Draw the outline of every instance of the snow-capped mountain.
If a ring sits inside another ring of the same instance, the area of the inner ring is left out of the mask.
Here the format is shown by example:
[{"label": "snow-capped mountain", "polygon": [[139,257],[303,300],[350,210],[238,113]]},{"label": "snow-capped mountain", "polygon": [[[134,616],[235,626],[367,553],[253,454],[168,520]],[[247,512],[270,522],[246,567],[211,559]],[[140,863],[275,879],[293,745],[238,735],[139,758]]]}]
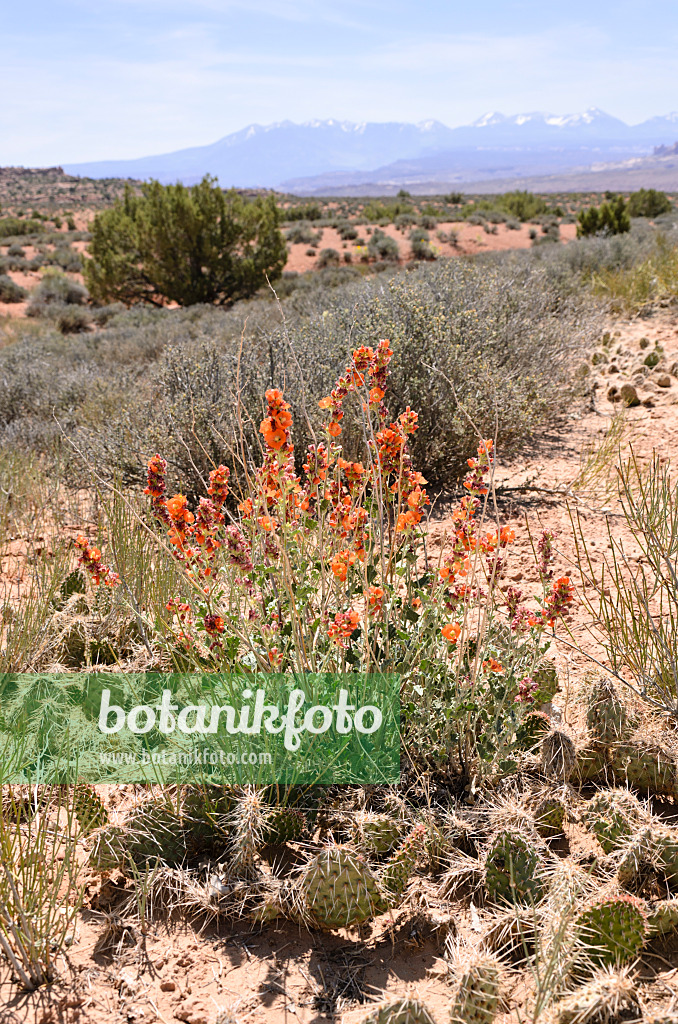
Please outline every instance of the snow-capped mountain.
[{"label": "snow-capped mountain", "polygon": [[581,113],[562,115],[532,112],[508,116],[497,112],[487,113],[471,124],[452,129],[433,119],[415,124],[317,120],[298,125],[288,120],[267,125],[252,124],[209,145],[139,159],[65,165],[68,173],[98,178],[107,177],[156,178],[163,182],[195,182],[207,173],[215,175],[223,186],[284,188],[301,192],[317,192],[380,182],[407,184],[443,178],[451,183],[530,173],[553,173],[574,167],[586,167],[602,160],[617,160],[649,154],[654,146],[673,143],[678,135],[678,112],[630,126],[594,107]]}]

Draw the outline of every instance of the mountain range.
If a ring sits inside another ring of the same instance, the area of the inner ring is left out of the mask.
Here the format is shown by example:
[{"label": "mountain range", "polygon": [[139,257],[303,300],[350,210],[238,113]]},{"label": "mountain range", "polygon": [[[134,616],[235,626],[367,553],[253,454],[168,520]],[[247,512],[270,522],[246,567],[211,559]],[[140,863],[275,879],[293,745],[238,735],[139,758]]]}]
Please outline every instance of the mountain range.
[{"label": "mountain range", "polygon": [[595,165],[647,157],[655,147],[670,145],[678,138],[678,113],[655,117],[632,126],[593,107],[581,114],[557,115],[536,112],[509,116],[492,111],[471,124],[451,129],[438,121],[370,123],[325,120],[297,124],[287,121],[264,126],[254,124],[211,144],[144,158],[64,165],[67,173],[90,178],[123,177],[193,184],[208,173],[215,176],[223,187],[266,187],[304,195],[357,194],[412,186],[417,191],[432,181],[448,188],[470,182],[489,182],[524,176],[551,175],[589,170]]}]

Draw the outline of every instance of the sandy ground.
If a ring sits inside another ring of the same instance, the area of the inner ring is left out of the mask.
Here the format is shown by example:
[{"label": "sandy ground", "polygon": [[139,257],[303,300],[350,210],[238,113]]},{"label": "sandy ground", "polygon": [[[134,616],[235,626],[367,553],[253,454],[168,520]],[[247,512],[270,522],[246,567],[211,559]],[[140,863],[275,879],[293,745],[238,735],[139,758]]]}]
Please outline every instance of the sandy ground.
[{"label": "sandy ground", "polygon": [[[416,880],[408,901],[393,915],[383,915],[361,935],[309,933],[289,924],[219,929],[151,922],[143,932],[131,923],[120,931],[119,949],[102,949],[101,938],[124,881],[88,876],[87,910],[80,916],[73,945],[59,960],[60,977],[52,986],[31,994],[20,994],[0,960],[0,1024],[124,1024],[176,1024],[216,1024],[219,1010],[231,1011],[219,1024],[250,1022],[257,1024],[320,1024],[326,1020],[357,1024],[369,1013],[367,1003],[385,992],[391,997],[412,994],[422,998],[439,1024],[447,1022],[451,992],[441,960],[442,943],[430,930],[430,911],[450,909],[435,897],[432,883]],[[662,367],[649,375],[637,389],[643,404],[627,411],[627,440],[642,459],[656,451],[675,460],[678,455],[678,378],[670,373],[670,387],[659,387],[657,381],[678,359],[678,317],[666,312],[649,319],[612,323],[611,361],[596,368],[589,407],[576,410],[560,430],[542,438],[527,459],[497,468],[497,483],[503,513],[517,531],[507,575],[512,584],[532,594],[535,589],[534,561],[525,527],[525,516],[536,540],[542,527],[558,531],[559,564],[577,583],[569,510],[580,514],[594,559],[603,558],[607,549],[606,515],[615,517],[619,510],[603,473],[590,494],[577,493],[571,486],[582,466],[582,451],[603,437],[618,406],[606,397],[611,382],[639,380],[640,338],[660,341],[666,351]],[[641,997],[647,1007],[671,1008],[678,995],[678,938],[653,945],[640,960]],[[587,661],[563,643],[554,645],[564,691],[556,697],[567,725],[577,726],[579,713],[576,691]],[[559,852],[575,854],[599,853],[596,842],[575,824],[568,824]],[[429,543],[432,556],[444,549],[451,521],[443,503],[430,524]],[[589,617],[580,605],[571,618],[572,633],[590,653],[601,653],[588,634]],[[512,979],[509,1011],[497,1019],[508,1024],[524,997],[525,975],[516,974]],[[476,925],[472,910],[456,907],[452,932],[471,935]],[[113,786],[106,797],[113,808],[123,797]]]},{"label": "sandy ground", "polygon": [[[522,224],[518,230],[509,230],[505,224],[496,225],[497,233],[487,234],[482,227],[462,222],[439,223],[437,228],[429,231],[430,241],[440,256],[451,256],[514,249],[529,248],[532,244],[530,230],[536,230],[539,238],[542,232],[538,225]],[[305,243],[288,244],[288,259],[285,270],[302,273],[315,268],[319,253],[326,248],[335,249],[344,258],[345,253],[351,254],[352,262],[360,262],[361,250],[356,244],[355,240],[344,243],[336,229],[327,227],[317,230],[322,234],[315,251],[309,255],[309,246]],[[408,239],[410,228],[401,231],[392,224],[379,229],[398,242],[401,262],[407,262],[413,257]],[[561,242],[566,243],[576,237],[576,224],[564,224],[560,226]],[[438,231],[449,236],[450,230],[456,234],[457,240],[455,245],[437,238]],[[370,225],[356,227],[365,244],[369,242],[370,235],[366,231]]]},{"label": "sandy ground", "polygon": [[[532,245],[530,230],[536,230],[541,235],[540,227],[523,223],[518,230],[508,230],[504,224],[497,225],[497,234],[486,234],[482,227],[463,223],[440,223],[437,228],[429,232],[432,245],[440,256],[447,257],[511,249],[528,248]],[[325,248],[335,249],[343,259],[348,253],[353,263],[359,263],[366,247],[361,249],[352,241],[344,243],[335,228],[327,227],[318,230],[322,237],[314,251],[305,243],[288,244],[288,258],[285,270],[303,273],[316,268],[319,254]],[[380,229],[398,242],[401,263],[409,262],[413,256],[408,239],[409,228],[401,232],[393,224]],[[7,275],[19,285],[29,291],[40,282],[40,272],[10,271]],[[0,317],[22,318],[26,316],[27,302],[11,303],[0,303]],[[77,230],[86,230],[95,211],[82,211],[74,214]],[[576,224],[562,224],[560,230],[562,243],[566,243],[576,237]],[[79,253],[87,253],[87,241],[76,241],[70,244]],[[456,234],[456,242],[442,241],[437,237],[438,231],[449,237],[450,230]],[[368,225],[358,227],[360,237],[367,243],[370,237],[367,233]],[[35,254],[35,247],[27,245],[22,247],[29,261]],[[82,274],[67,275],[82,283]],[[0,245],[0,254],[6,253],[6,248]]]}]

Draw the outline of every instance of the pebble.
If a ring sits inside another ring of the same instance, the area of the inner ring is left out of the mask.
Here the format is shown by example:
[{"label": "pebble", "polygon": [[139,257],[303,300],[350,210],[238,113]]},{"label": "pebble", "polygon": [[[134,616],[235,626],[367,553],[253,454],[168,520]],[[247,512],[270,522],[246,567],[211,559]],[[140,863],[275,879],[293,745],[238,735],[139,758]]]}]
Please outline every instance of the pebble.
[{"label": "pebble", "polygon": [[665,373],[666,374],[660,374],[656,379],[656,383],[659,387],[664,388],[671,387],[671,379],[669,375]]}]

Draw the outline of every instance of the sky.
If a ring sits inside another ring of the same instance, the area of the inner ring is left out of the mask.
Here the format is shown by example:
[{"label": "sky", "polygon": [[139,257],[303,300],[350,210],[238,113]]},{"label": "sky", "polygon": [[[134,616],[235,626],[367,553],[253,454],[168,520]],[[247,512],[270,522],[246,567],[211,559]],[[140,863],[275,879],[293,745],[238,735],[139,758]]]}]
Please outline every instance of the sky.
[{"label": "sky", "polygon": [[510,114],[539,110],[563,115],[595,106],[631,124],[678,109],[678,3],[674,0],[451,0],[34,0],[25,6],[17,0],[0,0],[0,37],[2,96],[0,103],[0,165],[34,166],[137,157],[210,143],[249,124],[334,118],[356,121],[416,121],[436,119],[452,127],[470,122],[489,110]]}]

